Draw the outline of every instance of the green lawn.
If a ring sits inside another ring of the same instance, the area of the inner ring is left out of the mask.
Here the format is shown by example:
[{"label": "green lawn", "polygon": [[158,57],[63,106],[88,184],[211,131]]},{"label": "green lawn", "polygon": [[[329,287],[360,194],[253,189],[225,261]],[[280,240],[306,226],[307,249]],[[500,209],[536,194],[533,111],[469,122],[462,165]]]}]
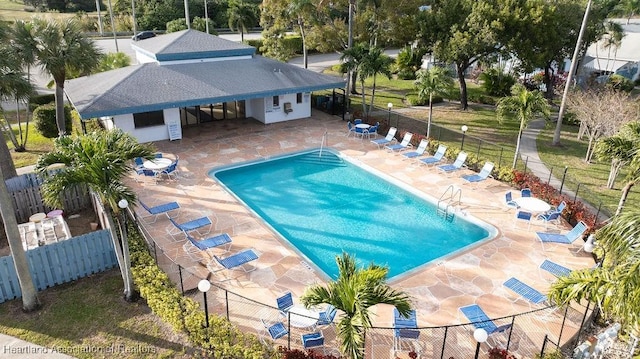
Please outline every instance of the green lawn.
[{"label": "green lawn", "polygon": [[39,156],[44,153],[49,152],[53,147],[53,139],[49,139],[42,136],[35,128],[32,122],[29,123],[28,130],[24,122],[25,116],[24,111],[21,116],[22,120],[22,135],[23,140],[21,141],[17,125],[15,120],[16,116],[16,111],[7,111],[2,114],[12,125],[14,134],[15,134],[17,139],[21,144],[26,137],[26,151],[22,152],[16,152],[13,144],[8,138],[6,141],[8,148],[9,148],[16,168],[22,167],[35,164]]},{"label": "green lawn", "polygon": [[113,270],[39,292],[39,297],[43,305],[39,311],[32,313],[23,313],[21,299],[9,301],[0,305],[0,332],[52,349],[71,351],[67,353],[78,358],[192,358],[193,353],[186,343],[186,339],[181,334],[177,334],[153,315],[143,301],[136,303],[127,303],[122,298],[122,278],[118,269]]}]

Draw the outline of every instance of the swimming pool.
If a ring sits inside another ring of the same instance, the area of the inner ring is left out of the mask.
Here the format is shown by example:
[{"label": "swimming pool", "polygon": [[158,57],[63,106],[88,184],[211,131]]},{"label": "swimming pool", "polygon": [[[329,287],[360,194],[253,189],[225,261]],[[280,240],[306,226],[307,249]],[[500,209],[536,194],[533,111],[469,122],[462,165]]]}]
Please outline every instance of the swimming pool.
[{"label": "swimming pool", "polygon": [[355,164],[335,151],[325,149],[320,157],[318,149],[214,169],[209,172],[209,176],[217,180],[260,217],[276,232],[314,265],[331,278],[336,278],[338,273],[335,257],[344,251],[354,255],[360,264],[374,263],[389,266],[389,277],[393,278],[494,236],[497,232],[494,227],[471,217],[455,216],[451,222],[437,215],[435,203],[414,190],[368,167]]}]

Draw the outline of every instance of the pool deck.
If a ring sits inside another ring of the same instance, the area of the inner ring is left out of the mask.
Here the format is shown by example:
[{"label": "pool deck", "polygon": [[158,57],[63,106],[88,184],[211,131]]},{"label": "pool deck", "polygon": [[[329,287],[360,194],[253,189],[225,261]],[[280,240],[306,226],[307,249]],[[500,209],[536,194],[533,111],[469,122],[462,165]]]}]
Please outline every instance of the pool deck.
[{"label": "pool deck", "polygon": [[[401,288],[411,295],[418,317],[419,326],[436,326],[468,322],[457,308],[476,303],[492,318],[529,311],[540,306],[530,306],[501,284],[514,276],[545,294],[553,277],[537,269],[546,258],[572,269],[593,267],[593,257],[579,250],[583,242],[579,240],[572,245],[548,244],[545,252],[533,232],[546,230],[542,222],[533,220],[529,230],[525,222],[514,226],[514,210],[504,206],[504,194],[511,188],[507,185],[489,178],[478,186],[466,184],[460,175],[472,173],[466,169],[447,176],[434,169],[382,149],[366,140],[346,136],[346,124],[337,117],[314,111],[312,118],[267,125],[251,120],[228,120],[183,128],[183,140],[155,142],[158,151],[179,155],[179,180],[160,180],[156,185],[148,178],[143,182],[127,181],[148,206],[176,200],[182,208],[178,223],[208,215],[213,223],[212,234],[227,232],[233,239],[232,252],[252,247],[261,255],[253,263],[255,270],[246,274],[242,271],[216,271],[215,265],[207,265],[211,259],[205,254],[188,255],[182,247],[186,242],[183,236],[170,237],[174,225],[161,216],[155,224],[145,226],[170,259],[195,274],[195,279],[188,282],[187,289],[194,288],[197,279],[206,278],[236,293],[269,305],[275,305],[276,297],[290,290],[296,302],[308,284],[325,282],[324,278],[315,271],[293,250],[285,244],[245,207],[207,175],[212,168],[321,146],[322,133],[328,132],[328,146],[349,157],[390,175],[436,199],[452,184],[462,189],[461,204],[456,208],[461,215],[476,216],[499,229],[495,238],[432,264],[391,282],[392,287]],[[373,309],[375,326],[392,326],[392,312],[388,306],[378,306]],[[232,274],[233,280],[225,280],[225,274]],[[135,208],[139,214],[144,215],[144,208]],[[571,228],[565,223],[562,232]]]}]

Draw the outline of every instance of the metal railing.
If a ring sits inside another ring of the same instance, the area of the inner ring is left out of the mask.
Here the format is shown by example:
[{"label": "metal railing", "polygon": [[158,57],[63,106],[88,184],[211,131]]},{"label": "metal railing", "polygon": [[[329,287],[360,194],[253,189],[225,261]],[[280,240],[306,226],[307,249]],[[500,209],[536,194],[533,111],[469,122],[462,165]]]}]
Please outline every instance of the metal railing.
[{"label": "metal railing", "polygon": [[[491,335],[487,343],[482,345],[483,352],[487,352],[491,347],[498,346],[507,349],[519,358],[531,358],[545,350],[554,350],[560,346],[571,352],[578,342],[578,337],[592,313],[592,309],[578,304],[561,308],[550,306],[519,314],[491,319],[498,326],[510,323],[511,329],[495,336]],[[396,329],[389,327],[373,327],[366,334],[365,346],[366,358],[395,358],[399,355],[414,351],[422,358],[469,358],[473,356],[477,343],[474,339],[473,332],[478,323],[414,328],[420,333],[414,339],[396,338]],[[267,318],[281,320],[290,333],[275,341],[275,345],[284,346],[290,349],[302,349],[299,337],[317,328],[297,328],[289,315],[283,317],[277,307],[259,301],[233,292],[221,286],[214,279],[206,297],[210,315],[218,315],[225,318],[242,330],[265,336],[261,319]],[[134,220],[147,244],[147,248],[158,266],[170,277],[182,294],[202,303],[203,296],[197,291],[197,284],[203,278],[174,262],[157,244],[141,222],[136,217]],[[327,347],[335,353],[339,345],[334,324],[331,328],[324,328],[323,332]]]}]

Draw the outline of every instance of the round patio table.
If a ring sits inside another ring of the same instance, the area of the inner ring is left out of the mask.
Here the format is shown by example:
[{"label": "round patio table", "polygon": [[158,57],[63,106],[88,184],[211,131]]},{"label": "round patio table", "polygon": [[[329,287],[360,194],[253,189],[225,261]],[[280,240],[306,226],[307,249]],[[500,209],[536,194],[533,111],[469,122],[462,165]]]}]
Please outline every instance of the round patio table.
[{"label": "round patio table", "polygon": [[290,322],[291,326],[299,328],[309,328],[314,326],[317,322],[319,318],[319,313],[305,308],[300,306],[294,306],[289,310],[290,316]]},{"label": "round patio table", "polygon": [[535,213],[540,213],[548,211],[552,208],[550,205],[544,201],[537,198],[531,197],[524,197],[513,200],[521,208],[527,211]]},{"label": "round patio table", "polygon": [[165,158],[156,158],[156,159],[144,161],[143,163],[143,167],[150,170],[155,171],[160,171],[165,169],[171,165],[173,161],[171,159]]}]

